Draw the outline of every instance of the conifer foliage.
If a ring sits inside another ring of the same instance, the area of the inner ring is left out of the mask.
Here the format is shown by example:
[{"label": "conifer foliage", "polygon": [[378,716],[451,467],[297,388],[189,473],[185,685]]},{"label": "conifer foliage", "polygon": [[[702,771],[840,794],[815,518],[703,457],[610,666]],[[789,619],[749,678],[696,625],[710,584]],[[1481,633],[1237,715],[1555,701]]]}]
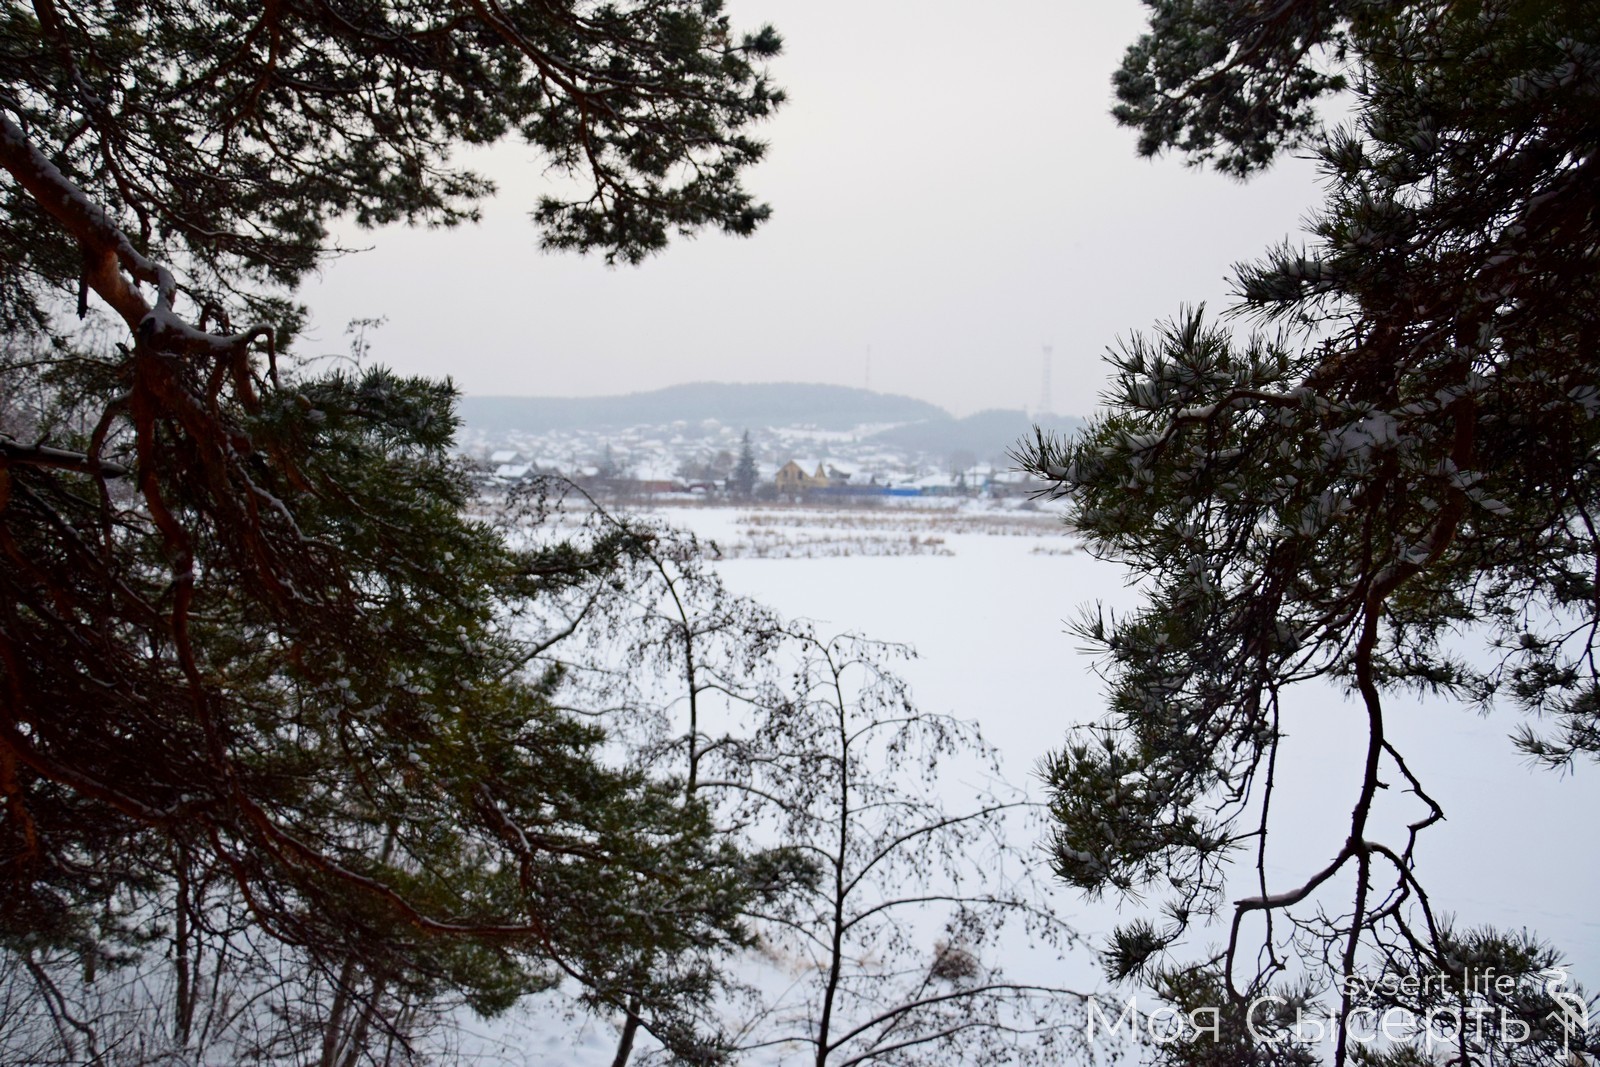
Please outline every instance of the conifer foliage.
[{"label": "conifer foliage", "polygon": [[[1165,916],[1130,924],[1109,953],[1114,974],[1144,976],[1179,1002],[1240,1004],[1267,991],[1349,989],[1353,974],[1443,974],[1462,1005],[1484,1002],[1472,978],[1486,966],[1528,977],[1556,957],[1519,937],[1451,929],[1445,888],[1428,884],[1415,849],[1444,814],[1384,728],[1396,692],[1409,688],[1530,713],[1515,743],[1552,767],[1600,754],[1600,677],[1595,665],[1600,583],[1600,4],[1588,3],[1151,2],[1151,32],[1131,49],[1117,81],[1119,119],[1139,129],[1144,153],[1172,148],[1241,175],[1295,144],[1315,151],[1327,189],[1308,248],[1281,247],[1237,271],[1240,310],[1263,329],[1237,334],[1193,310],[1115,350],[1105,413],[1077,440],[1036,439],[1022,459],[1069,500],[1069,518],[1100,552],[1149,576],[1142,608],[1114,621],[1092,612],[1078,629],[1104,655],[1112,690],[1106,723],[1072,738],[1050,763],[1059,875],[1088,892],[1167,893]],[[1268,838],[1281,713],[1312,678],[1349,688],[1366,718],[1366,757],[1354,780],[1347,839],[1330,842],[1326,866],[1286,885],[1271,877]],[[1523,982],[1512,1010],[1535,1026],[1529,1044],[1495,1032],[1461,1042],[1455,1062],[1551,1062],[1556,1049],[1581,1050],[1585,1036],[1548,1023],[1552,1002]],[[1228,937],[1215,959],[1188,965],[1168,955],[1195,917],[1222,912]],[[1322,131],[1312,108],[1325,92],[1344,88],[1356,106],[1350,125]],[[1245,1042],[1260,1062],[1293,1062],[1294,1045]],[[1399,833],[1386,837],[1376,811],[1404,795]],[[1365,1056],[1339,1035],[1338,1061]],[[1463,654],[1459,633],[1482,647]]]},{"label": "conifer foliage", "polygon": [[[469,483],[447,452],[456,427],[451,386],[372,369],[329,373],[288,361],[300,316],[288,288],[330,253],[329,221],[453,223],[470,217],[489,184],[448,164],[451,147],[520,135],[571,180],[534,210],[548,244],[637,261],[677,233],[712,226],[747,234],[767,215],[739,185],[761,148],[747,130],[780,100],[758,67],[779,45],[771,30],[737,37],[714,2],[582,3],[111,3],[41,0],[0,9],[0,517],[0,942],[31,968],[46,954],[75,954],[88,977],[172,920],[179,955],[220,912],[200,906],[194,886],[232,886],[228,914],[295,952],[346,994],[454,989],[485,1011],[567,976],[608,990],[617,961],[641,943],[667,953],[743,941],[735,913],[750,891],[743,858],[713,838],[704,813],[675,783],[601,760],[602,731],[558,707],[559,671],[528,671],[534,651],[510,621],[553,582],[597,582],[632,549],[621,536],[583,548],[517,549],[467,512]],[[661,1012],[694,1002],[693,983],[641,990],[664,1043],[701,1059],[693,1026]],[[178,982],[175,1029],[186,1039],[196,991]],[[347,1060],[351,1023],[322,1061]]]}]

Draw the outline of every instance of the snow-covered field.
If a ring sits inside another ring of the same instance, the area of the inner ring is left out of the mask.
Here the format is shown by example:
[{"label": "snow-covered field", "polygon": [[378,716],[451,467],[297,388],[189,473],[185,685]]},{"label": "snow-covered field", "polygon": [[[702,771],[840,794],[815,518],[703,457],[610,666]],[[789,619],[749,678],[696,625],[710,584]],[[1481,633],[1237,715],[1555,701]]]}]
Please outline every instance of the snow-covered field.
[{"label": "snow-covered field", "polygon": [[[1046,513],[754,511],[733,508],[681,508],[659,514],[725,549],[718,567],[730,588],[831,631],[854,631],[915,646],[917,658],[901,666],[920,707],[975,719],[1003,755],[1008,778],[1038,790],[1033,768],[1073,725],[1099,716],[1102,685],[1065,628],[1085,605],[1130,606],[1136,597],[1119,568],[1091,558]],[[1437,907],[1453,914],[1461,928],[1484,924],[1532,930],[1563,949],[1572,974],[1591,989],[1600,984],[1600,911],[1594,904],[1600,872],[1594,815],[1600,808],[1600,772],[1588,765],[1565,778],[1529,767],[1505,739],[1514,725],[1509,715],[1483,717],[1446,702],[1391,698],[1390,731],[1446,812],[1448,820],[1424,833],[1418,866]],[[1288,739],[1281,759],[1271,889],[1292,888],[1337,852],[1359,782],[1365,725],[1356,705],[1330,689],[1294,691],[1283,700]],[[516,1038],[507,1052],[578,1065],[609,1062],[615,1033],[602,1022],[577,1021],[560,1028],[543,1007],[526,1019],[544,1033]],[[1084,902],[1063,887],[1056,905],[1080,930],[1099,939],[1118,919],[1112,902]],[[1061,965],[1060,984],[1089,989],[1100,981],[1094,961],[1082,952]],[[1385,795],[1390,829],[1416,816],[1396,787]],[[784,558],[778,542],[810,546]]]}]

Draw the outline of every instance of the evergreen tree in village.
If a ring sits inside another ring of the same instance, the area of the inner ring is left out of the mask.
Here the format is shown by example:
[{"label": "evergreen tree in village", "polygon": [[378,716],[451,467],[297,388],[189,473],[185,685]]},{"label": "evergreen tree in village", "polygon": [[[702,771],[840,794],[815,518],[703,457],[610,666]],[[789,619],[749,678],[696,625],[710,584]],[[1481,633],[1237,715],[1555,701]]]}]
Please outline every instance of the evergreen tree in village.
[{"label": "evergreen tree in village", "polygon": [[[1453,924],[1452,887],[1430,884],[1417,850],[1443,811],[1387,728],[1406,689],[1525,713],[1513,742],[1534,761],[1559,769],[1600,755],[1600,265],[1600,5],[1588,0],[1428,2],[1393,0],[1147,0],[1151,24],[1116,74],[1117,118],[1138,130],[1143,154],[1171,149],[1240,177],[1299,147],[1320,161],[1326,192],[1308,248],[1281,247],[1237,271],[1240,310],[1261,328],[1238,332],[1193,310],[1115,350],[1106,410],[1079,439],[1037,438],[1020,457],[1069,501],[1069,518],[1098,552],[1146,575],[1142,608],[1116,620],[1091,611],[1077,630],[1102,652],[1112,692],[1105,722],[1077,732],[1049,763],[1057,873],[1082,891],[1162,898],[1162,911],[1127,923],[1106,956],[1113,976],[1140,978],[1181,1009],[1218,1008],[1219,1041],[1175,1042],[1158,1053],[1173,1063],[1320,1063],[1309,998],[1332,990],[1335,1063],[1577,1064],[1596,1047],[1582,992],[1556,969],[1560,954],[1528,934]],[[1351,771],[1347,824],[1316,869],[1287,872],[1273,863],[1286,826],[1271,810],[1285,715],[1314,678],[1347,689],[1358,706],[1366,755]],[[1339,1023],[1395,1008],[1457,1024],[1413,1028],[1388,1050]],[[1195,958],[1183,935],[1206,916],[1220,916],[1223,942]],[[1319,105],[1336,92],[1354,117],[1325,130]]]},{"label": "evergreen tree in village", "polygon": [[759,473],[748,429],[742,435],[739,454],[730,481],[730,487],[737,496],[746,498],[752,495],[759,477]]},{"label": "evergreen tree in village", "polygon": [[0,8],[0,698],[0,956],[34,986],[66,1049],[100,1063],[95,1027],[69,1010],[41,960],[76,958],[84,982],[162,937],[176,977],[168,1014],[179,1051],[199,1039],[197,975],[201,948],[293,961],[309,992],[272,1010],[282,1022],[320,1011],[320,1044],[303,1050],[261,1033],[253,1057],[353,1065],[385,1029],[404,1037],[381,1003],[419,1004],[443,989],[487,1012],[569,977],[601,1004],[631,1003],[647,1029],[689,1062],[719,1057],[693,1016],[709,980],[702,967],[644,975],[620,963],[644,947],[688,959],[748,937],[736,915],[768,881],[761,858],[725,846],[677,783],[600,760],[601,731],[555,707],[559,671],[528,673],[531,652],[511,625],[520,605],[553,586],[598,580],[637,548],[623,531],[578,549],[517,550],[465,512],[469,486],[447,452],[456,426],[450,385],[373,370],[292,373],[287,361],[302,317],[289,293],[330,252],[329,221],[454,223],[471,218],[489,183],[449,164],[450,147],[519,136],[572,179],[573,196],[536,205],[546,244],[635,262],[678,234],[711,227],[746,235],[768,214],[739,184],[763,149],[747,132],[781,100],[760,67],[779,47],[772,30],[737,35],[713,1],[673,0],[611,4],[229,2],[42,0]]}]

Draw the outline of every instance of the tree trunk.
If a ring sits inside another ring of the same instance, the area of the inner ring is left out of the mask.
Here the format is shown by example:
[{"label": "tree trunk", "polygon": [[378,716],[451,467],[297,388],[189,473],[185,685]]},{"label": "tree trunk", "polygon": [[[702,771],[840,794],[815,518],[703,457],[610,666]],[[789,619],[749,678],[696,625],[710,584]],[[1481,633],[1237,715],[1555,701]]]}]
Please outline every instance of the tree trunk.
[{"label": "tree trunk", "polygon": [[641,1005],[641,999],[636,993],[629,1001],[626,1018],[612,1067],[626,1067],[631,1054],[635,1038],[641,1024],[639,1013]]}]

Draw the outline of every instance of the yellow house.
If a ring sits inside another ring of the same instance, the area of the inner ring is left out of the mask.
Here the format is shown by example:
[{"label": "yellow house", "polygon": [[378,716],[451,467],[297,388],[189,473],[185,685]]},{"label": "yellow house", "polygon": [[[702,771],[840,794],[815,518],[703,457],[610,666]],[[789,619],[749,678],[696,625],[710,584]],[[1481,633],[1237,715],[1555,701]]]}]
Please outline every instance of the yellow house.
[{"label": "yellow house", "polygon": [[779,493],[795,494],[810,489],[826,488],[831,484],[822,464],[818,463],[814,474],[808,475],[798,462],[792,459],[776,472],[775,479],[776,487]]}]

